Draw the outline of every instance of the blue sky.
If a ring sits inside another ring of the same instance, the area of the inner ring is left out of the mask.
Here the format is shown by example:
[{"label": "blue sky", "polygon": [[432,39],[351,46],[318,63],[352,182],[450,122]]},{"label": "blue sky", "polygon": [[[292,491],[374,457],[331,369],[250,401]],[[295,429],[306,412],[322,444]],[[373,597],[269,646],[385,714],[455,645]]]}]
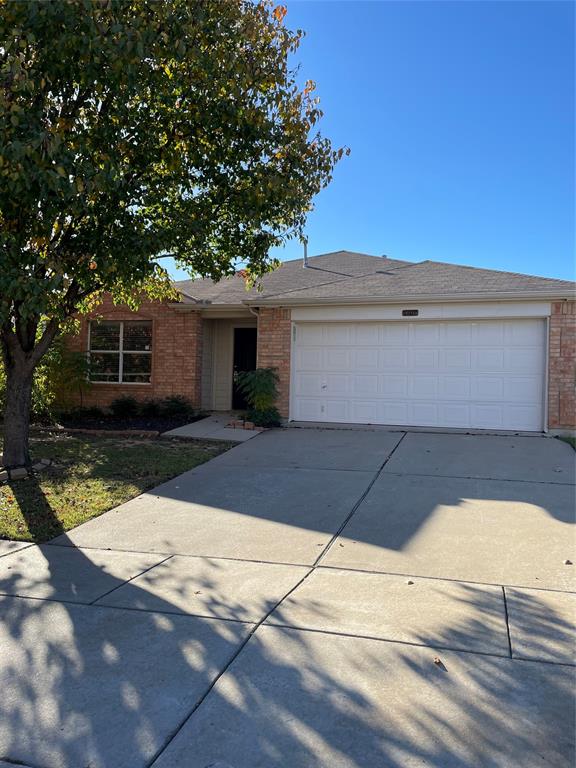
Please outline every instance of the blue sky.
[{"label": "blue sky", "polygon": [[[489,0],[348,2],[287,0],[286,25],[307,31],[297,55],[302,79],[315,79],[325,117],[320,128],[337,146],[348,145],[352,154],[340,162],[331,185],[317,197],[307,230],[310,254],[346,249],[416,261],[427,259],[574,279],[574,4],[555,0],[535,2]],[[275,254],[282,259],[301,257],[301,245],[297,241]]]}]

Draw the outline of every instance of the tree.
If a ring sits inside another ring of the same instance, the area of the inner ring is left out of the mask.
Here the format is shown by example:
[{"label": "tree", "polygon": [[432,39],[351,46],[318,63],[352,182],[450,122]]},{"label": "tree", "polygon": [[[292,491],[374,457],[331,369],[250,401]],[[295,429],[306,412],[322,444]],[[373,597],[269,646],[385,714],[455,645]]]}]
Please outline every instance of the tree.
[{"label": "tree", "polygon": [[311,80],[301,89],[289,61],[304,34],[284,26],[285,8],[246,0],[50,0],[6,0],[0,18],[0,341],[8,380],[4,418],[4,463],[13,466],[29,464],[28,435],[30,392],[34,368],[72,316],[87,311],[104,291],[135,308],[139,295],[161,300],[172,295],[168,276],[157,257],[168,254],[192,274],[218,279],[232,273],[240,255],[251,281],[275,266],[268,249],[301,234],[314,196],[330,181],[334,165],[343,154],[316,131],[321,114]]}]

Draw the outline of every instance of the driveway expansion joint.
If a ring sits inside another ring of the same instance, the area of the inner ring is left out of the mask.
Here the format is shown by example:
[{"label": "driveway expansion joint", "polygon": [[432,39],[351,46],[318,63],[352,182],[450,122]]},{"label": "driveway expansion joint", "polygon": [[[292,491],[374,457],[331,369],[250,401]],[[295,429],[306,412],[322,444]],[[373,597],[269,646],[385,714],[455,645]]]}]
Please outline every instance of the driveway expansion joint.
[{"label": "driveway expansion joint", "polygon": [[326,555],[351,520],[358,509],[367,496],[378,479],[382,474],[385,467],[392,457],[408,433],[404,431],[397,443],[376,472],[367,487],[353,506],[350,512],[341,524],[338,529],[334,534],[329,542],[316,559],[313,564],[313,569],[317,566],[322,558]]},{"label": "driveway expansion joint", "polygon": [[505,587],[503,586],[501,587],[502,591],[503,601],[505,616],[505,620],[507,636],[508,643],[509,653],[510,658],[513,658],[512,644],[511,637],[509,621],[509,615],[506,594]]},{"label": "driveway expansion joint", "polygon": [[99,601],[132,581],[137,578],[159,566],[171,559],[174,555],[169,555],[158,562],[144,569],[140,572],[135,574],[128,579],[116,585],[111,589],[96,598],[88,604],[93,605]]}]

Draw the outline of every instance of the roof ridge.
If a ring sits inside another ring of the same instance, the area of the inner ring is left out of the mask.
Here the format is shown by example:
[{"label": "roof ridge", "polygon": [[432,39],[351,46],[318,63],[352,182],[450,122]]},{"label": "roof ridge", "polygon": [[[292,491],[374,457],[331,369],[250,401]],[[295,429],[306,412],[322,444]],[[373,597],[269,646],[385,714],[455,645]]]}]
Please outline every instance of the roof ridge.
[{"label": "roof ridge", "polygon": [[479,267],[468,265],[449,263],[451,262],[443,262],[428,259],[422,262],[418,262],[418,264],[423,264],[427,263],[437,265],[447,266],[476,271],[491,272],[497,274],[512,275],[518,277],[524,277],[541,280],[545,280],[555,282],[574,282],[576,281],[559,278],[555,278],[538,275],[534,275],[526,273],[514,272],[506,270],[494,269],[486,267]]}]

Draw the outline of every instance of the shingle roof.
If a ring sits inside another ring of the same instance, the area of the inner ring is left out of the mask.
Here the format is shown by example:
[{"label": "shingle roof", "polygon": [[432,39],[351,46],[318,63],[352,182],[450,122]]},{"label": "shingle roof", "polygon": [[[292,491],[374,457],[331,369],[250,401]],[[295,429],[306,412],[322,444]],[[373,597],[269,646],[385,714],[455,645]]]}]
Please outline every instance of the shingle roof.
[{"label": "shingle roof", "polygon": [[206,279],[175,282],[175,287],[181,292],[184,303],[207,303],[216,305],[295,302],[312,303],[316,301],[367,299],[385,300],[389,299],[438,295],[457,298],[461,295],[477,294],[489,298],[491,294],[543,294],[574,295],[576,286],[574,282],[430,261],[415,263],[345,251],[340,251],[309,258],[305,269],[302,259],[283,262],[280,268],[261,279],[261,289],[246,290],[242,276],[238,275],[224,279],[218,283]]}]

